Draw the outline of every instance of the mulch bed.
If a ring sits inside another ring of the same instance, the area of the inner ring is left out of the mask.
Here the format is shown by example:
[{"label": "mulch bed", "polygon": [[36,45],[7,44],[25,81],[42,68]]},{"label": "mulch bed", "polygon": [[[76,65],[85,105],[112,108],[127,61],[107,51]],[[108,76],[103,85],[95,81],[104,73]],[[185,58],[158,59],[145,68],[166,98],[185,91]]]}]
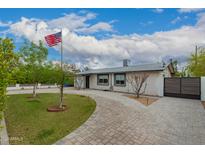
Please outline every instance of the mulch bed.
[{"label": "mulch bed", "polygon": [[146,106],[148,106],[152,104],[158,100],[158,98],[149,97],[145,97],[143,96],[142,98],[142,96],[138,98],[136,96],[130,95],[124,95],[132,99],[134,99],[142,104]]},{"label": "mulch bed", "polygon": [[26,98],[31,99],[36,99],[40,97],[37,95],[35,96],[37,97],[33,97],[33,95],[29,95],[31,96],[27,96]]},{"label": "mulch bed", "polygon": [[36,98],[32,96],[27,96],[26,98],[32,99]]},{"label": "mulch bed", "polygon": [[47,109],[48,112],[61,112],[67,110],[67,106],[65,105],[64,104],[62,108],[61,108],[57,105],[49,107]]},{"label": "mulch bed", "polygon": [[205,110],[205,101],[202,101],[202,104]]}]

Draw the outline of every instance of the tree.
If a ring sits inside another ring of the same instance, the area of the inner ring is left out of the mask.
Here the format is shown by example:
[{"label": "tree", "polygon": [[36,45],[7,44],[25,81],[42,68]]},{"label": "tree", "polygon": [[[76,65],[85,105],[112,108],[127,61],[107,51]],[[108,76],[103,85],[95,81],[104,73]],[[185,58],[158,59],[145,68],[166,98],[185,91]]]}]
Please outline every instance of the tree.
[{"label": "tree", "polygon": [[42,41],[39,41],[39,44],[37,45],[32,42],[30,42],[26,41],[22,47],[20,49],[20,55],[22,62],[24,65],[25,78],[26,78],[28,83],[33,84],[33,97],[36,97],[36,90],[38,83],[42,80],[43,74],[42,76],[43,70],[42,72],[46,59],[47,61],[48,49],[43,45]]},{"label": "tree", "polygon": [[48,62],[44,64],[40,71],[41,71],[41,76],[42,76],[40,80],[38,81],[42,84],[54,84],[56,83],[55,79],[57,74],[56,75],[56,71],[54,65],[50,62]]},{"label": "tree", "polygon": [[176,60],[174,60],[170,59],[171,62],[175,72],[179,71],[178,70],[178,66],[176,65],[178,65],[178,61]]},{"label": "tree", "polygon": [[25,64],[19,63],[18,63],[16,68],[13,74],[12,75],[12,79],[10,83],[11,84],[17,84],[15,83],[22,84],[29,83],[28,80],[29,79],[25,77],[27,77],[26,73],[26,69],[24,65]]},{"label": "tree", "polygon": [[50,67],[50,71],[52,72],[49,72],[53,75],[50,75],[52,82],[53,83],[57,83],[59,86],[62,82],[62,74],[63,74],[63,79],[64,77],[63,84],[73,84],[74,82],[75,67],[73,65],[67,64],[63,64],[63,72],[61,70],[61,68],[59,64],[51,64]]},{"label": "tree", "polygon": [[174,76],[177,77],[185,77],[189,76],[187,71],[187,67],[186,66],[181,68],[181,70],[178,69],[178,60],[172,60],[174,61],[171,60],[172,65],[174,69],[174,73],[175,71]]},{"label": "tree", "polygon": [[0,121],[2,117],[2,112],[3,112],[5,108],[6,94],[6,89],[8,85],[12,78],[12,74],[16,67],[16,65],[18,61],[18,57],[13,51],[15,47],[11,39],[6,38],[4,39],[0,38]]},{"label": "tree", "polygon": [[195,54],[191,54],[191,56],[190,56],[187,68],[190,75],[193,76],[197,77],[204,76],[205,76],[205,48],[201,48],[201,49],[198,53],[196,52]]},{"label": "tree", "polygon": [[[137,97],[138,99],[140,95],[143,94],[144,94],[144,93],[146,89],[147,83],[146,81],[149,76],[149,75],[150,74],[146,73],[142,72],[144,73],[131,73],[129,76],[128,74],[127,81],[131,86]],[[142,91],[142,89],[144,85],[144,89]]]},{"label": "tree", "polygon": [[[71,82],[74,77],[74,73],[73,70],[68,68],[70,66],[66,65],[63,65],[63,69],[61,69],[61,66],[57,64],[53,66],[51,70],[52,70],[51,73],[52,74],[51,77],[53,82],[57,83],[57,84],[60,89],[61,95],[63,94],[62,92],[64,84],[66,84],[66,81],[70,80]],[[63,108],[62,100],[60,100],[59,108]],[[59,98],[62,99],[62,97]]]},{"label": "tree", "polygon": [[175,74],[174,72],[174,76],[176,77],[180,77],[184,74],[182,72],[178,70],[178,60],[173,60],[171,59],[172,66],[173,66]]}]

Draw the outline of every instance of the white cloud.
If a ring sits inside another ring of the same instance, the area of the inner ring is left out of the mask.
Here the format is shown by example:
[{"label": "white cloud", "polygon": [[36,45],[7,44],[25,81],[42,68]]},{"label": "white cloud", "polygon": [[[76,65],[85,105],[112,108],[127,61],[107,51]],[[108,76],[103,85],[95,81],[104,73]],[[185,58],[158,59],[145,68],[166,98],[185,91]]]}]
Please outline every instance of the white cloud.
[{"label": "white cloud", "polygon": [[172,24],[176,24],[177,22],[181,21],[181,18],[179,16],[177,17],[171,21]]},{"label": "white cloud", "polygon": [[140,22],[140,25],[145,26],[147,26],[153,24],[153,21],[148,21],[146,22]]},{"label": "white cloud", "polygon": [[112,32],[113,30],[112,25],[109,24],[105,22],[100,22],[98,23],[93,25],[89,27],[86,27],[76,30],[76,32],[80,32],[88,34],[91,33],[89,34],[94,33],[101,31],[105,31]]},{"label": "white cloud", "polygon": [[[32,41],[39,40],[37,39],[44,37],[42,36],[46,34],[45,28],[47,28],[47,23],[43,21],[39,22],[32,19],[33,20],[27,19],[29,18],[22,17],[20,21],[12,24],[10,26],[10,32],[14,34],[15,36],[20,37],[24,37],[30,40],[31,41]],[[40,27],[40,29],[37,33],[36,30],[36,25],[39,30]],[[43,25],[45,26],[42,26]]]},{"label": "white cloud", "polygon": [[[114,35],[108,38],[102,39],[98,39],[94,36],[88,35],[79,35],[73,28],[65,27],[63,29],[64,52],[65,58],[68,62],[72,62],[78,64],[85,64],[92,68],[107,67],[122,66],[122,59],[127,58],[131,59],[132,63],[140,63],[144,62],[149,63],[160,61],[164,58],[169,57],[185,57],[190,54],[190,52],[194,50],[194,45],[197,44],[205,43],[205,14],[199,14],[197,23],[193,26],[184,26],[180,28],[174,30],[166,31],[161,31],[150,34],[141,35],[137,34],[125,35]],[[44,40],[45,35],[59,31],[59,28],[54,28],[50,25],[50,21],[38,21],[33,20],[26,18],[21,18],[20,21],[10,25],[10,32],[19,37],[24,37],[32,41],[37,42],[39,39]],[[39,30],[36,33],[35,26],[37,22]],[[59,21],[57,18],[51,21]],[[78,28],[82,26],[73,26]],[[92,27],[93,25],[86,28]],[[58,50],[58,47],[55,48]]]},{"label": "white cloud", "polygon": [[0,21],[0,27],[7,27],[11,25],[13,23],[11,21],[7,22],[4,22]]},{"label": "white cloud", "polygon": [[164,12],[164,9],[158,8],[151,10],[155,13],[160,13]]},{"label": "white cloud", "polygon": [[185,19],[186,19],[190,18],[187,16],[182,17]]},{"label": "white cloud", "polygon": [[205,13],[198,13],[197,16],[199,18],[197,24],[195,24],[199,27],[204,26],[205,24]]},{"label": "white cloud", "polygon": [[62,17],[51,20],[47,22],[47,25],[51,28],[66,28],[73,32],[78,32],[87,34],[94,33],[101,31],[106,31],[110,32],[113,31],[112,26],[111,24],[115,22],[114,20],[108,23],[104,22],[100,22],[93,25],[88,24],[87,21],[95,19],[97,15],[94,13],[89,12],[85,10],[83,10],[79,12],[81,15],[75,14],[76,13],[65,14]]},{"label": "white cloud", "polygon": [[203,8],[182,8],[177,10],[179,11],[177,12],[181,13],[185,13],[198,12],[203,10]]},{"label": "white cloud", "polygon": [[62,17],[51,20],[47,22],[50,27],[53,28],[67,28],[71,31],[76,30],[76,29],[85,27],[89,26],[89,25],[85,23],[85,22],[89,20],[94,19],[96,18],[96,14],[92,13],[88,13],[84,15],[81,16],[74,13],[70,13],[72,14],[66,14]]}]

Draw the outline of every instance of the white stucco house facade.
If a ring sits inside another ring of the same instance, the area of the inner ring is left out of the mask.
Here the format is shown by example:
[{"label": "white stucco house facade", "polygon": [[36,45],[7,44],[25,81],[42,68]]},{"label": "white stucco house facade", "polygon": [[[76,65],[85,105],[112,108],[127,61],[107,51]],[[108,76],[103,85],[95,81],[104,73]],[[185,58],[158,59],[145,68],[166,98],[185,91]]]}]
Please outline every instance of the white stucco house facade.
[{"label": "white stucco house facade", "polygon": [[111,68],[95,69],[90,69],[86,71],[78,73],[75,80],[74,86],[79,88],[86,88],[100,90],[112,91],[129,93],[133,93],[134,91],[130,83],[127,79],[132,75],[135,74],[146,73],[149,75],[145,82],[146,82],[146,84],[145,95],[162,96],[163,96],[164,90],[164,77],[170,77],[174,74],[174,70],[172,64],[154,63],[152,64],[147,64],[132,66],[127,66]]}]

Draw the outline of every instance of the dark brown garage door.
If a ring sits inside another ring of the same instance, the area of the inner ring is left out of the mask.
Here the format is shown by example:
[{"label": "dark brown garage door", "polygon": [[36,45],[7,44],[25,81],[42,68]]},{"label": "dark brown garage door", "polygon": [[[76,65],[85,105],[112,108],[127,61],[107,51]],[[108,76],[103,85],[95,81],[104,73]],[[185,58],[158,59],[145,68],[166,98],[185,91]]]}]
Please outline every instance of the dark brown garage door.
[{"label": "dark brown garage door", "polygon": [[178,97],[187,98],[200,99],[200,97],[201,91],[200,93],[201,87],[200,78],[196,77],[188,77],[186,78],[165,78],[164,81],[164,96]]}]

